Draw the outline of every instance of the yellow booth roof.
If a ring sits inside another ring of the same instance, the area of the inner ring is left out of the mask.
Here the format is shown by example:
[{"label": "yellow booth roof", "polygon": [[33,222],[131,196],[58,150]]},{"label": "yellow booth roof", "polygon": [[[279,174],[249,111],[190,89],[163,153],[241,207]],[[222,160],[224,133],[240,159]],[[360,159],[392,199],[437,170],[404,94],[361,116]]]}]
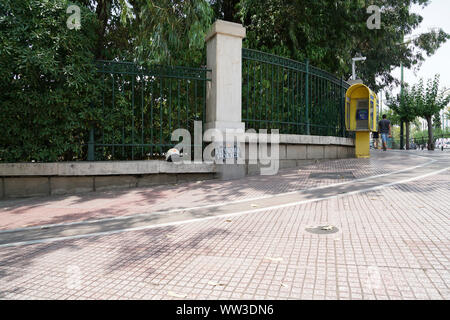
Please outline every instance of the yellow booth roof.
[{"label": "yellow booth roof", "polygon": [[356,90],[362,88],[364,88],[368,90],[369,95],[372,95],[376,97],[376,95],[370,88],[363,84],[361,84],[357,83],[359,84],[354,84],[351,86],[349,88],[346,92],[346,96],[349,97],[351,97],[352,93]]}]

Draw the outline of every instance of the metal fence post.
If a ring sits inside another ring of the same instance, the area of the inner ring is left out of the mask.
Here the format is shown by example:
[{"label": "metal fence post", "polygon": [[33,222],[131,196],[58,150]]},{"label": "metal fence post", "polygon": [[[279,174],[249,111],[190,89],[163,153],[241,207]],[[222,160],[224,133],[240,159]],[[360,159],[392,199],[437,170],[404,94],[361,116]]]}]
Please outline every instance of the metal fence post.
[{"label": "metal fence post", "polygon": [[93,161],[95,160],[94,151],[94,147],[95,143],[94,138],[94,129],[95,128],[91,127],[89,133],[88,151],[87,161]]},{"label": "metal fence post", "polygon": [[400,150],[403,150],[404,142],[404,123],[401,119],[400,124],[400,140],[399,142],[400,146]]},{"label": "metal fence post", "polygon": [[[345,127],[345,112],[342,111],[345,109],[345,101],[343,101],[343,81],[342,77],[340,78],[339,91],[340,111],[341,117],[340,121],[342,136],[346,135],[345,134],[345,132],[343,128]],[[343,125],[343,121],[341,120],[344,120],[344,127]]]},{"label": "metal fence post", "polygon": [[306,59],[305,80],[305,110],[306,108],[305,115],[306,131],[306,135],[310,135],[310,131],[309,112],[309,61],[310,60]]}]

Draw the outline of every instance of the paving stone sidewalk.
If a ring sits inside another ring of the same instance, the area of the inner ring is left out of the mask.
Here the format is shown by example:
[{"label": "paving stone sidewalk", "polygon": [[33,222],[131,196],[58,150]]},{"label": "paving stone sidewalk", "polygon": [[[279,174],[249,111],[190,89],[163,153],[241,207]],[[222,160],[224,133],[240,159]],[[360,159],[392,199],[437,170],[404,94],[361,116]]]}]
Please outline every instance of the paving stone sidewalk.
[{"label": "paving stone sidewalk", "polygon": [[[437,175],[372,191],[342,196],[335,198],[226,218],[221,217],[165,227],[71,240],[20,246],[0,248],[0,299],[446,299],[450,299],[449,246],[450,170]],[[335,233],[325,234],[309,233],[306,229],[330,224],[339,230]],[[373,172],[385,172],[390,169],[370,168],[370,161],[359,161],[361,167]],[[334,161],[330,172],[353,163],[348,161]]]},{"label": "paving stone sidewalk", "polygon": [[[338,183],[392,172],[405,167],[419,165],[429,160],[423,158],[406,156],[399,154],[390,154],[390,161],[383,161],[383,154],[378,153],[378,157],[371,159],[347,159],[322,162],[297,169],[285,169],[275,176],[254,176],[232,181],[219,181],[213,180],[196,183],[187,183],[169,186],[161,186],[149,188],[140,188],[64,196],[55,196],[40,198],[16,199],[0,201],[0,230],[34,226],[38,225],[63,223],[130,215],[155,211],[168,210],[208,205],[254,198]],[[339,173],[328,177],[327,173]]]}]

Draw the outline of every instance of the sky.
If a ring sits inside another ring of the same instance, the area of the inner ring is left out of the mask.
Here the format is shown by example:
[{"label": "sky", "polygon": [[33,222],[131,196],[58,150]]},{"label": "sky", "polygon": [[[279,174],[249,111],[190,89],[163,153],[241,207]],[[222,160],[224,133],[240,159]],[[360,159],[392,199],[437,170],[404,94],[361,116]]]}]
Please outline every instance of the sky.
[{"label": "sky", "polygon": [[[437,50],[434,55],[430,57],[426,57],[420,69],[419,69],[415,75],[413,70],[404,69],[404,81],[412,85],[418,82],[422,77],[425,81],[430,78],[434,78],[434,74],[440,74],[440,87],[450,88],[450,42],[449,40]],[[445,32],[450,33],[450,0],[432,0],[430,4],[424,8],[414,5],[411,10],[416,13],[420,14],[423,18],[423,20],[419,27],[413,31],[413,35],[428,32],[430,28],[442,28]],[[400,79],[400,67],[393,70],[392,74],[395,78]],[[396,88],[391,94],[397,94],[400,90],[400,88]]]}]

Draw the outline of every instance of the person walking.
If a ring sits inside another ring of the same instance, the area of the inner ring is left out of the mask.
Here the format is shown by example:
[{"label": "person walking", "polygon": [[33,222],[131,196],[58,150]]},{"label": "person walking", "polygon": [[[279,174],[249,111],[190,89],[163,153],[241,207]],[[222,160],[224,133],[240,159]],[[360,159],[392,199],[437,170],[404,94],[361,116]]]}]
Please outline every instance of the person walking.
[{"label": "person walking", "polygon": [[386,115],[384,114],[378,124],[379,130],[380,135],[381,135],[383,151],[386,151],[387,147],[387,142],[389,137],[390,139],[391,135],[391,122],[388,120]]},{"label": "person walking", "polygon": [[373,131],[372,134],[373,141],[373,145],[375,150],[378,150],[379,146],[378,148],[379,135],[378,131]]}]

